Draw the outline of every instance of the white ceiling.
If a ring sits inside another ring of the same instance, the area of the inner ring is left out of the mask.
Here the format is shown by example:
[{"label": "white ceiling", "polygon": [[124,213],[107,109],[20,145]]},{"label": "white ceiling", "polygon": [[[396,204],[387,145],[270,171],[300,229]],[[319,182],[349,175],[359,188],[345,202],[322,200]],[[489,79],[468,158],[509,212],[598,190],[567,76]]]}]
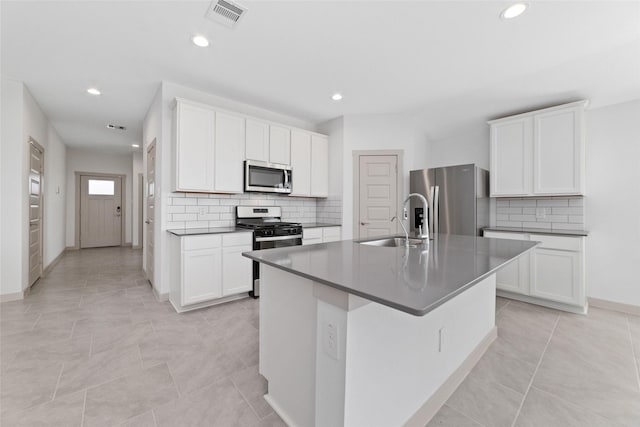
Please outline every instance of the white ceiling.
[{"label": "white ceiling", "polygon": [[[430,136],[437,138],[466,124],[534,107],[589,97],[594,107],[640,98],[640,1],[532,1],[526,14],[509,21],[499,19],[500,12],[512,2],[496,1],[386,1],[289,1],[239,1],[250,9],[237,28],[232,30],[203,18],[210,1],[1,1],[1,73],[24,82],[68,145],[124,150],[141,139],[141,123],[160,81],[166,80],[318,123],[340,115],[406,113],[417,116]],[[194,33],[206,34],[212,43],[207,49],[196,48],[189,40]],[[127,132],[119,133],[105,129],[107,122],[127,126]],[[104,94],[98,98],[85,94],[88,86],[97,86]],[[344,93],[344,101],[337,103],[329,98],[335,90]]]}]

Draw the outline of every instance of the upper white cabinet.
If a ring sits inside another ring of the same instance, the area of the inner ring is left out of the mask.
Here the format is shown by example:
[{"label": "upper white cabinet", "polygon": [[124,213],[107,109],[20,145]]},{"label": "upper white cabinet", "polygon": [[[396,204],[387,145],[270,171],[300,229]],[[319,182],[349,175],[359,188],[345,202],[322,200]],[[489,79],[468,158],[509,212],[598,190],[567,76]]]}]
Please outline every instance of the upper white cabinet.
[{"label": "upper white cabinet", "polygon": [[316,135],[312,135],[311,140],[311,197],[327,197],[329,188],[328,177],[329,162],[328,157],[328,138],[323,136]]},{"label": "upper white cabinet", "polygon": [[268,162],[269,160],[269,123],[247,118],[246,121],[246,159]]},{"label": "upper white cabinet", "polygon": [[216,112],[215,138],[214,185],[215,190],[219,192],[243,193],[243,163],[245,156],[245,121],[244,117],[218,112]]},{"label": "upper white cabinet", "polygon": [[175,172],[174,191],[214,192],[214,157],[215,111],[182,101],[178,101],[175,109],[174,120],[174,166]]},{"label": "upper white cabinet", "polygon": [[491,156],[491,171],[490,175],[491,183],[490,187],[492,198],[498,195],[507,196],[523,196],[531,193],[532,165],[531,161],[532,147],[532,135],[531,131],[532,121],[531,117],[524,117],[502,121],[491,125],[491,138],[490,142]]},{"label": "upper white cabinet", "polygon": [[269,162],[290,165],[291,130],[287,128],[275,125],[270,125],[269,152]]},{"label": "upper white cabinet", "polygon": [[491,197],[559,195],[584,195],[584,166],[585,162],[584,111],[588,101],[582,101],[490,121],[491,177]]},{"label": "upper white cabinet", "polygon": [[311,186],[312,164],[311,160],[312,152],[311,144],[312,138],[311,134],[307,132],[296,130],[291,130],[291,156],[292,178],[292,191],[291,195],[296,196],[310,196],[311,192]]},{"label": "upper white cabinet", "polygon": [[244,171],[243,162],[247,159],[288,165],[292,165],[293,196],[316,197],[328,197],[328,140],[326,136],[265,121],[180,98],[176,98],[173,127],[173,173],[174,177],[172,191],[180,192],[227,193],[242,193],[244,189]]}]

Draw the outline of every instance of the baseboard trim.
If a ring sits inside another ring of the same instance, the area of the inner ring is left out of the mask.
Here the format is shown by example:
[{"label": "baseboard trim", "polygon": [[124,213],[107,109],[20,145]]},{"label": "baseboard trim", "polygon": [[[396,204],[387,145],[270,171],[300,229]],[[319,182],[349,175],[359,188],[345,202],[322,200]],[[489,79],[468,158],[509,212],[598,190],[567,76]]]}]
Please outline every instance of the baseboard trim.
[{"label": "baseboard trim", "polygon": [[142,249],[142,246],[140,245],[134,245],[133,244],[132,249]]},{"label": "baseboard trim", "polygon": [[17,293],[4,294],[0,295],[0,303],[1,303],[20,300],[24,299],[24,292],[15,292]]},{"label": "baseboard trim", "polygon": [[152,289],[153,292],[157,300],[161,302],[164,302],[169,300],[169,293],[160,294],[155,287],[151,282],[150,282]]},{"label": "baseboard trim", "polygon": [[497,290],[496,293],[497,296],[528,303],[576,314],[587,314],[588,310],[588,303],[583,307],[577,306],[546,300],[502,290]]},{"label": "baseboard trim", "polygon": [[80,249],[79,247],[73,246],[68,246],[64,249],[67,251],[76,251]]},{"label": "baseboard trim", "polygon": [[491,330],[481,341],[472,352],[454,372],[418,410],[404,425],[404,427],[423,427],[427,425],[451,396],[478,362],[493,342],[497,337],[497,327],[494,326]]},{"label": "baseboard trim", "polygon": [[132,242],[127,242],[121,245],[123,247],[132,247]]},{"label": "baseboard trim", "polygon": [[42,273],[41,277],[46,277],[51,271],[58,263],[61,259],[64,254],[67,250],[65,247],[56,258],[45,267]]},{"label": "baseboard trim", "polygon": [[296,425],[289,417],[286,413],[274,399],[269,394],[265,394],[263,397],[280,418],[282,419],[287,426],[292,427],[296,427]]},{"label": "baseboard trim", "polygon": [[590,306],[619,312],[627,314],[637,315],[640,316],[640,306],[622,303],[612,301],[589,297],[588,300]]}]

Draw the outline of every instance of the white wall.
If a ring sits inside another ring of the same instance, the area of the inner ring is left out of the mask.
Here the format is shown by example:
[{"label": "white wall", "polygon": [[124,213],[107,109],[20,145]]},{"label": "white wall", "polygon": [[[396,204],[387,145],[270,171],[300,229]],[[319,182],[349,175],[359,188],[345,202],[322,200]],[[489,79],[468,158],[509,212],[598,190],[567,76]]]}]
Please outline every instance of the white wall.
[{"label": "white wall", "polygon": [[[2,127],[2,166],[1,195],[2,202],[1,243],[0,294],[5,295],[18,296],[28,286],[28,206],[29,138],[36,140],[44,149],[45,158],[43,184],[43,268],[45,268],[64,250],[65,216],[64,194],[65,190],[65,155],[66,147],[29,91],[22,82],[2,78]],[[59,184],[61,193],[56,193]]]},{"label": "white wall", "polygon": [[[408,194],[409,186],[409,171],[413,169],[419,169],[427,167],[428,144],[426,136],[420,129],[419,123],[413,118],[405,115],[368,115],[364,116],[345,116],[343,130],[343,208],[342,235],[346,240],[354,237],[353,224],[353,150],[404,150],[402,175],[403,177],[403,197]],[[336,166],[330,165],[330,174],[334,173]]]},{"label": "white wall", "polygon": [[435,140],[431,139],[428,144],[427,166],[429,168],[473,163],[484,169],[489,170],[489,156],[490,152],[489,139],[489,126],[484,123],[478,123],[477,125],[468,127],[458,130],[453,134],[447,136],[447,137]]},{"label": "white wall", "polygon": [[132,182],[133,178],[132,157],[132,153],[124,154],[117,154],[107,153],[95,150],[91,150],[75,148],[67,148],[67,171],[66,175],[67,187],[70,191],[67,192],[66,203],[67,208],[66,217],[66,243],[67,247],[71,247],[75,246],[76,186],[76,181],[75,172],[105,173],[112,174],[126,175],[123,194],[123,200],[125,200],[125,244],[132,242],[131,234],[132,210]]},{"label": "white wall", "polygon": [[586,241],[586,275],[588,295],[596,298],[640,306],[640,281],[637,270],[640,263],[640,100],[587,111],[587,140],[586,225],[589,235]]},{"label": "white wall", "polygon": [[48,265],[65,250],[66,226],[66,197],[67,193],[66,166],[66,154],[67,148],[54,128],[49,123],[47,143],[45,150],[44,212],[44,267]]},{"label": "white wall", "polygon": [[132,189],[132,245],[135,247],[139,247],[143,244],[139,240],[139,231],[141,226],[140,221],[140,211],[142,207],[139,200],[140,196],[140,191],[139,174],[143,174],[143,167],[142,152],[137,151],[132,154],[132,172],[133,176]]},{"label": "white wall", "polygon": [[0,145],[1,157],[1,168],[0,197],[2,201],[0,230],[1,234],[0,245],[1,251],[0,294],[14,294],[22,292],[23,280],[23,261],[26,254],[22,251],[22,224],[26,209],[23,202],[22,186],[15,183],[21,182],[24,174],[25,164],[23,134],[22,122],[23,112],[23,84],[19,82],[3,78],[1,84],[1,136],[2,140]]}]

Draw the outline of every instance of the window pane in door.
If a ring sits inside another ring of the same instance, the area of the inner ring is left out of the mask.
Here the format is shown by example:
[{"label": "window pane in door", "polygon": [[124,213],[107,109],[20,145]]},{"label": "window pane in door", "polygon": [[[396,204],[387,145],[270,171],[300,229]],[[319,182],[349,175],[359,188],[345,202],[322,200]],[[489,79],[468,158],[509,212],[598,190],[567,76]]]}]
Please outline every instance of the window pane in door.
[{"label": "window pane in door", "polygon": [[104,180],[88,179],[88,195],[115,195],[115,182],[112,180]]}]

